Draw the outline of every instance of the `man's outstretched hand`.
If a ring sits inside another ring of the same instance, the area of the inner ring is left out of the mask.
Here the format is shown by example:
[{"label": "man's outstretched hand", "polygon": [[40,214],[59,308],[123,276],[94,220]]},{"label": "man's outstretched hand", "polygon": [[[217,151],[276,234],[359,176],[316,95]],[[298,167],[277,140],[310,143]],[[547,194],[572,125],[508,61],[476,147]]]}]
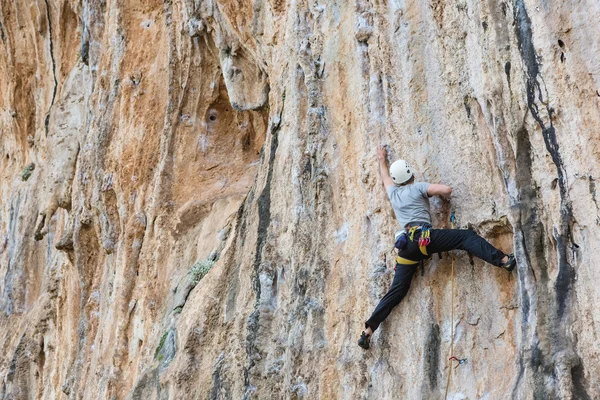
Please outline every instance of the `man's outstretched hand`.
[{"label": "man's outstretched hand", "polygon": [[395,186],[393,179],[391,178],[387,163],[387,151],[384,145],[380,145],[377,149],[377,155],[382,182],[386,188],[390,186]]},{"label": "man's outstretched hand", "polygon": [[381,145],[377,147],[377,157],[379,161],[386,160],[387,152],[385,146]]}]

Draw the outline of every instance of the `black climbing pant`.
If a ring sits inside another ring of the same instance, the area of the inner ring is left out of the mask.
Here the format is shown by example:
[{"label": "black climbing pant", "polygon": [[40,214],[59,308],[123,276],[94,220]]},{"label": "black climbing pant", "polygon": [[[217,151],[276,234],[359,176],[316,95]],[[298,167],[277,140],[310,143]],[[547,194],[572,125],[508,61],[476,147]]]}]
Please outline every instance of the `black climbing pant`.
[{"label": "black climbing pant", "polygon": [[[427,247],[427,255],[422,254],[417,243],[421,231],[416,231],[413,242],[409,240],[405,248],[398,253],[400,257],[410,260],[418,261],[428,259],[432,254],[449,251],[456,249],[464,250],[481,259],[495,266],[500,266],[504,253],[494,247],[484,239],[471,230],[443,229],[431,229],[431,242]],[[372,315],[365,323],[365,327],[370,327],[374,332],[387,317],[395,306],[399,304],[407,293],[413,276],[419,265],[418,263],[411,265],[397,264],[394,278],[391,288],[380,301]]]}]

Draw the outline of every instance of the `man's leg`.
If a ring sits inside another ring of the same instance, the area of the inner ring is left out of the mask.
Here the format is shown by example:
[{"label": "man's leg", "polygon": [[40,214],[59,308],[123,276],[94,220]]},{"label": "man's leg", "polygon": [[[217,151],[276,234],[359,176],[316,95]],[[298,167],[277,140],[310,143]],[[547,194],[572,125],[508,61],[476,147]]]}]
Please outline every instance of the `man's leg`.
[{"label": "man's leg", "polygon": [[403,298],[408,292],[412,278],[419,265],[418,263],[413,265],[408,265],[396,264],[396,269],[394,279],[391,287],[385,296],[380,301],[370,318],[365,322],[365,327],[374,331],[378,328],[379,324],[385,320],[395,306],[398,305]]},{"label": "man's leg", "polygon": [[506,255],[501,251],[497,249],[484,239],[471,230],[465,229],[461,230],[457,229],[431,229],[431,242],[427,247],[427,252],[431,254],[448,251],[456,249],[464,250],[481,259],[495,266],[500,266],[503,260]]}]

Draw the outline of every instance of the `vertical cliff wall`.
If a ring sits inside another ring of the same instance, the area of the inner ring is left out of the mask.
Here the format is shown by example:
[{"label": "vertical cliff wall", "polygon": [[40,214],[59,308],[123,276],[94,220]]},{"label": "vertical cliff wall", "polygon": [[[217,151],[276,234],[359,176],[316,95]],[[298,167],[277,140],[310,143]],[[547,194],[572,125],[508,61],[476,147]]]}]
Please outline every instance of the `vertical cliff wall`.
[{"label": "vertical cliff wall", "polygon": [[[469,360],[454,369],[448,393],[450,398],[591,399],[600,397],[598,253],[600,215],[596,190],[600,160],[600,4],[595,1],[468,0],[304,1],[300,0],[16,1],[0,0],[0,399],[121,399],[442,398],[446,389],[451,326],[455,328],[455,354]],[[409,294],[378,330],[367,353],[355,345],[363,323],[392,282],[393,270],[392,237],[397,225],[378,176],[374,149],[380,142],[389,145],[391,159],[406,158],[417,168],[417,179],[450,184],[455,189],[450,203],[432,200],[436,226],[446,227],[452,209],[462,227],[471,227],[501,249],[517,253],[518,271],[509,274],[459,252],[456,259],[455,318],[451,320],[450,257],[434,258],[415,276]]]}]

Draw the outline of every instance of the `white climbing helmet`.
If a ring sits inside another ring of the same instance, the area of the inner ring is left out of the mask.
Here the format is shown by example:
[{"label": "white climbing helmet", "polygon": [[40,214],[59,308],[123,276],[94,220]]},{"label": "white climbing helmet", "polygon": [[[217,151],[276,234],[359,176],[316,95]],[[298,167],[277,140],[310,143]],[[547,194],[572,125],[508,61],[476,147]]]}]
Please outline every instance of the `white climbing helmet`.
[{"label": "white climbing helmet", "polygon": [[413,170],[411,166],[404,160],[396,160],[390,167],[390,174],[395,184],[402,184],[410,180],[413,176]]}]

